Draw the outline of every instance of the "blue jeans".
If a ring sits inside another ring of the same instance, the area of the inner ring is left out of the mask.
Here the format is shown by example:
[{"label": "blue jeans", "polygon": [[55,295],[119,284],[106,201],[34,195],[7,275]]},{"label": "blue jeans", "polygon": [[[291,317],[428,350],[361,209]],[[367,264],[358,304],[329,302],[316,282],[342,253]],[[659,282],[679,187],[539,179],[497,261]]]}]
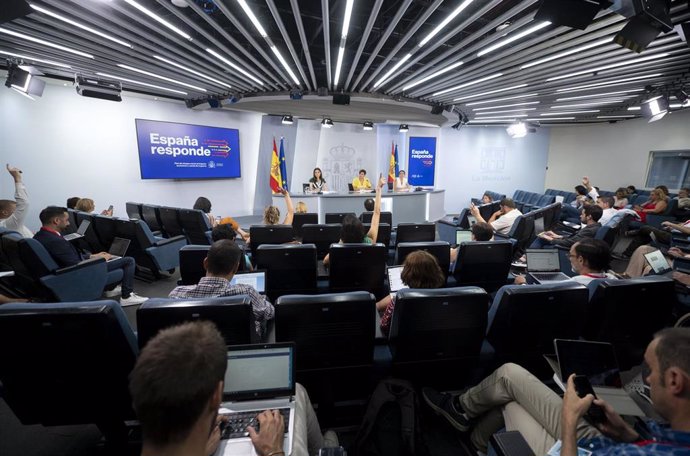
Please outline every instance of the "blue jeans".
[{"label": "blue jeans", "polygon": [[539,237],[536,237],[529,247],[531,249],[556,248],[549,241]]},{"label": "blue jeans", "polygon": [[112,271],[118,269],[123,269],[123,278],[121,284],[121,294],[123,298],[128,298],[133,291],[133,284],[136,264],[134,258],[130,257],[124,257],[117,259],[106,262],[108,271]]}]

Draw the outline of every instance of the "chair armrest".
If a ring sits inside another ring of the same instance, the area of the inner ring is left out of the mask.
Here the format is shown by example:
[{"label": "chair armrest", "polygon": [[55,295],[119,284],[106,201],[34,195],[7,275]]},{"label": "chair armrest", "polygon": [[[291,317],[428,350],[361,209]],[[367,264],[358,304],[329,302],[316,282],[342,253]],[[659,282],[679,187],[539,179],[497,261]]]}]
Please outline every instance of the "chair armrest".
[{"label": "chair armrest", "polygon": [[489,445],[493,448],[497,456],[535,456],[535,454],[519,431],[509,431],[505,432],[500,432],[496,433],[491,436]]},{"label": "chair armrest", "polygon": [[177,236],[156,241],[153,245],[157,247],[160,247],[169,244],[177,242],[181,240],[184,240],[186,244],[186,237],[182,235]]},{"label": "chair armrest", "polygon": [[86,260],[79,263],[75,265],[62,268],[55,270],[53,274],[58,275],[66,274],[93,266],[95,264],[101,263],[105,263],[105,259],[101,257],[95,258]]},{"label": "chair armrest", "polygon": [[646,220],[646,224],[654,227],[660,230],[662,222],[667,221],[672,221],[670,222],[676,221],[676,217],[672,215],[647,214]]}]

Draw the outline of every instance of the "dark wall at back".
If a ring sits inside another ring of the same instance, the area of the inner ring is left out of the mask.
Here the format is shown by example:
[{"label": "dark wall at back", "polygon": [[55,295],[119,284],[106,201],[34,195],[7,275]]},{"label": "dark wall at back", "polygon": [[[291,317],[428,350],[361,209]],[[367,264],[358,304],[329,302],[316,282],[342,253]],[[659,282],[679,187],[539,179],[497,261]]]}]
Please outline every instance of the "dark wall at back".
[{"label": "dark wall at back", "polygon": [[[273,138],[276,142],[276,148],[279,152],[280,146],[280,138],[284,136],[284,149],[286,161],[288,178],[288,183],[291,193],[297,192],[301,192],[301,183],[296,184],[291,181],[295,152],[295,148],[297,128],[297,120],[291,125],[282,125],[282,116],[276,116],[266,115],[262,118],[261,135],[256,180],[256,193],[254,203],[254,214],[262,214],[265,207],[271,204],[272,196],[269,184],[270,168],[273,145]],[[281,214],[281,220],[285,215]]]}]

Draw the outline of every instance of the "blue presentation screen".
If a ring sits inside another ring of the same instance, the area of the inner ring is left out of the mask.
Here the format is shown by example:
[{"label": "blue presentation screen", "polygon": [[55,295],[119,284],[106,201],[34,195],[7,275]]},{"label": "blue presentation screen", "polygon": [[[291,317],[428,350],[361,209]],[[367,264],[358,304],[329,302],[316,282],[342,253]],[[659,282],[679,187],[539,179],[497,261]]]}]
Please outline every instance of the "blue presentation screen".
[{"label": "blue presentation screen", "polygon": [[141,175],[142,179],[189,179],[240,178],[240,161],[239,130],[233,129],[136,119],[136,125]]},{"label": "blue presentation screen", "polygon": [[408,179],[411,185],[418,186],[434,186],[435,163],[436,145],[436,137],[409,137],[409,144]]}]

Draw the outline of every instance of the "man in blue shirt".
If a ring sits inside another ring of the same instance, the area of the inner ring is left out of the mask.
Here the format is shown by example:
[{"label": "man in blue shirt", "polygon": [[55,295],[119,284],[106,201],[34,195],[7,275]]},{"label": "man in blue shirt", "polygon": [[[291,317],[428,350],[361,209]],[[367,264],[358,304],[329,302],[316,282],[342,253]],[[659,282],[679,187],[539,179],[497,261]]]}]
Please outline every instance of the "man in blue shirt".
[{"label": "man in blue shirt", "polygon": [[[669,328],[657,333],[645,352],[645,361],[650,371],[646,379],[649,384],[654,408],[669,424],[647,421],[649,435],[642,437],[604,401],[587,394],[584,398],[577,397],[572,376],[567,381],[567,388],[563,399],[524,369],[514,364],[505,364],[476,386],[457,396],[439,393],[429,388],[424,388],[422,394],[428,405],[460,431],[472,430],[470,438],[475,447],[484,452],[491,435],[502,428],[520,431],[536,455],[545,455],[558,439],[562,439],[561,456],[577,456],[577,445],[592,452],[592,456],[677,456],[690,454],[690,328]],[[606,420],[595,427],[581,419],[594,402],[605,410]]]}]

